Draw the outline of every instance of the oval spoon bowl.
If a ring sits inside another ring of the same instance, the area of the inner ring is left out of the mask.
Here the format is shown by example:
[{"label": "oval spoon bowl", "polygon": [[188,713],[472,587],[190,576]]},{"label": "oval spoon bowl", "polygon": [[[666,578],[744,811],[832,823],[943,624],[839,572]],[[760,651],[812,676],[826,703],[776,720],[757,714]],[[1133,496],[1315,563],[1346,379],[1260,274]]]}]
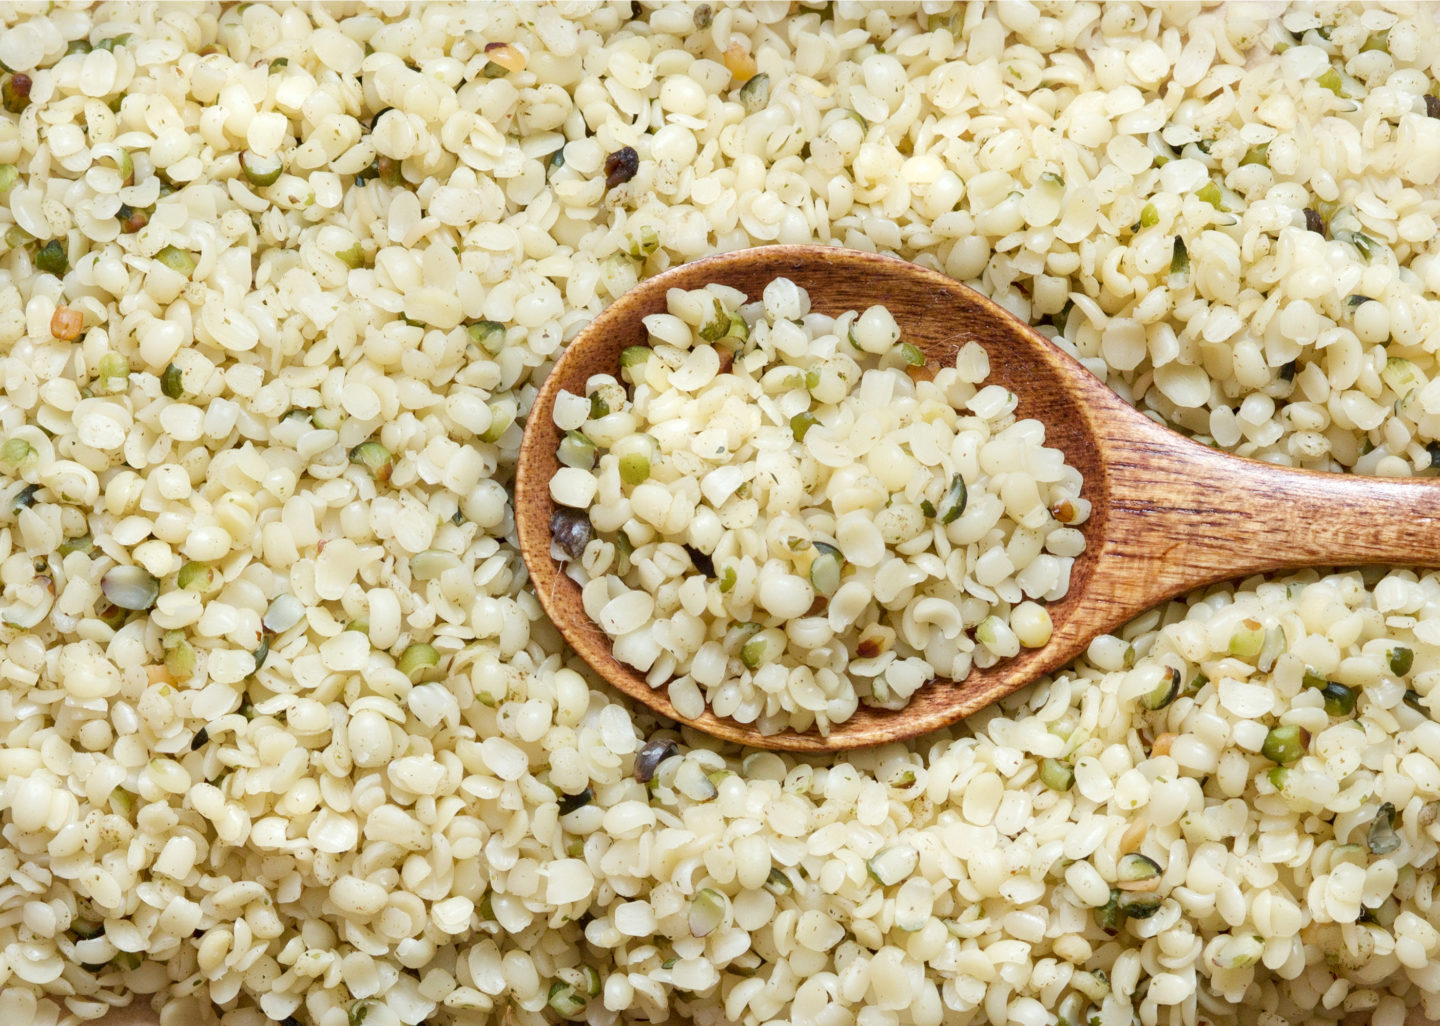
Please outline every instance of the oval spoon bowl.
[{"label": "oval spoon bowl", "polygon": [[[1170,596],[1215,581],[1288,567],[1370,562],[1440,565],[1440,488],[1431,480],[1390,480],[1284,469],[1220,453],[1182,437],[1139,413],[1066,353],[993,301],[939,273],[893,257],[823,246],[772,246],[721,254],[664,271],[621,296],[570,342],[537,395],[527,421],[516,474],[515,513],[522,552],[543,608],[574,650],[612,685],[661,714],[727,740],[753,746],[802,752],[835,751],[901,740],[943,728],[1073,660],[1097,637]],[[549,481],[559,467],[556,450],[563,434],[553,423],[553,404],[561,389],[584,395],[590,375],[617,374],[622,349],[648,341],[642,318],[665,311],[667,289],[723,284],[756,298],[775,277],[788,277],[810,293],[812,309],[830,316],[883,303],[933,370],[953,363],[957,349],[974,340],[985,347],[991,364],[987,384],[1000,384],[1018,395],[1017,418],[1034,418],[1045,425],[1046,439],[1083,477],[1082,493],[1093,509],[1083,526],[1087,550],[1074,560],[1068,594],[1046,606],[1054,625],[1051,641],[955,682],[939,678],[920,689],[902,711],[865,707],[823,736],[815,731],[762,734],[753,726],[707,712],[691,721],[677,715],[664,686],[652,689],[641,672],[614,659],[610,640],[583,610],[580,588],[551,555]]]}]

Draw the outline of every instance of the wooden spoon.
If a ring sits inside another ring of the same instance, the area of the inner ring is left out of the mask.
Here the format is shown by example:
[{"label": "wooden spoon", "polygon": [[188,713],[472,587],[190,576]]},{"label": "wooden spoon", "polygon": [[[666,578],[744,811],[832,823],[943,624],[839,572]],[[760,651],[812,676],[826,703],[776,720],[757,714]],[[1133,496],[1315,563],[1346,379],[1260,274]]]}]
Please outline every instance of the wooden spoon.
[{"label": "wooden spoon", "polygon": [[[614,302],[571,342],[542,387],[529,414],[517,471],[515,509],[521,548],[543,607],[575,651],[613,685],[659,713],[725,739],[757,747],[807,752],[833,751],[907,739],[944,727],[1063,666],[1086,649],[1090,641],[1172,596],[1218,581],[1288,568],[1383,563],[1440,566],[1440,481],[1377,478],[1287,469],[1225,454],[1187,439],[1136,411],[1072,358],[996,303],[941,274],[898,259],[825,246],[771,246],[723,254],[674,268],[643,282]],[[1075,562],[1068,594],[1047,607],[1055,627],[1050,643],[953,682],[940,679],[922,688],[901,712],[862,708],[824,737],[815,732],[762,735],[753,727],[708,712],[692,721],[677,715],[664,690],[649,687],[641,673],[613,658],[609,638],[584,614],[579,588],[550,556],[551,480],[561,433],[552,420],[553,402],[561,388],[581,395],[591,374],[616,374],[622,348],[647,341],[641,318],[664,310],[666,290],[722,283],[757,298],[767,283],[783,275],[808,290],[814,310],[830,315],[883,303],[932,366],[949,365],[958,347],[976,340],[990,353],[991,378],[1019,396],[1018,415],[1044,422],[1047,441],[1084,475],[1083,493],[1094,510],[1083,528],[1088,548]]]}]

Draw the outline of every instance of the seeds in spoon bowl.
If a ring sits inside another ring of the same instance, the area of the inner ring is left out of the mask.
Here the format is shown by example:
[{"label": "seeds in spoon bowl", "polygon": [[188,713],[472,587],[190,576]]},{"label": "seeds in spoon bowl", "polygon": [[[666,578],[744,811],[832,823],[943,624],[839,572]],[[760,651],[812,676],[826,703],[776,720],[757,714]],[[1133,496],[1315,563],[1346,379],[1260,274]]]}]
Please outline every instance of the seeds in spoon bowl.
[{"label": "seeds in spoon bowl", "polygon": [[562,466],[549,485],[558,506],[553,553],[581,585],[585,611],[612,640],[616,658],[642,671],[686,717],[711,709],[772,734],[786,728],[827,730],[864,704],[897,710],[934,677],[956,679],[1049,640],[1052,626],[1044,605],[1065,595],[1089,510],[1078,473],[1045,441],[1042,424],[1015,418],[1016,397],[1002,386],[983,384],[990,370],[985,350],[972,341],[933,375],[883,305],[832,317],[812,312],[806,291],[777,277],[757,302],[726,286],[670,291],[666,312],[645,318],[649,344],[624,350],[619,376],[592,375],[583,394],[561,392],[554,405]]}]

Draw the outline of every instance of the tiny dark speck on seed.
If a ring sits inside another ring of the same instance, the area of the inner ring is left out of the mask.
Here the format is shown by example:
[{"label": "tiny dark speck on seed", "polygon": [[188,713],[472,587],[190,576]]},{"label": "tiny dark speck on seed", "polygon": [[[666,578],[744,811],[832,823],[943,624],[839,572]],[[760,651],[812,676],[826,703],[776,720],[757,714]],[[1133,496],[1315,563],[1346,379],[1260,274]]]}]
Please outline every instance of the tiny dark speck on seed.
[{"label": "tiny dark speck on seed", "polygon": [[1428,94],[1424,97],[1427,116],[1434,118],[1440,118],[1440,97]]},{"label": "tiny dark speck on seed", "polygon": [[1323,236],[1325,233],[1325,223],[1317,211],[1312,208],[1305,208],[1304,212],[1306,227],[1308,231],[1314,232]]},{"label": "tiny dark speck on seed", "polygon": [[633,147],[627,146],[606,155],[603,167],[606,177],[606,186],[607,190],[631,180],[637,172],[639,160],[637,151]]}]

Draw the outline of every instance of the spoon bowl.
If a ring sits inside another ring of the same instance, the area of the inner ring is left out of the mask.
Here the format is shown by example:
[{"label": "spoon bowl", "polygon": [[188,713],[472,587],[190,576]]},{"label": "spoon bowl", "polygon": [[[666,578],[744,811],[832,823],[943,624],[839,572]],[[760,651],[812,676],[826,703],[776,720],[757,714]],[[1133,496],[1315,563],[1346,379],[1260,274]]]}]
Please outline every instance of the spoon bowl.
[{"label": "spoon bowl", "polygon": [[[1169,597],[1205,584],[1287,568],[1375,563],[1440,566],[1440,484],[1432,479],[1384,479],[1290,469],[1220,453],[1159,425],[1129,405],[1074,359],[998,304],[942,274],[893,257],[823,246],[770,246],[718,255],[673,268],[643,282],[616,300],[569,344],[538,393],[527,421],[517,470],[515,512],[522,553],[543,607],[574,650],[612,685],[664,716],[727,740],[763,748],[808,752],[835,751],[907,739],[945,727],[1070,662],[1094,640]],[[902,711],[865,707],[823,736],[815,731],[762,734],[754,727],[709,712],[690,720],[676,714],[664,687],[652,689],[641,672],[614,659],[609,639],[583,611],[580,588],[551,555],[549,481],[559,466],[556,451],[563,433],[553,424],[553,402],[562,389],[581,394],[591,374],[617,374],[621,350],[647,341],[643,317],[664,312],[666,291],[720,283],[755,297],[776,277],[788,277],[809,292],[813,310],[830,316],[883,303],[901,326],[902,338],[920,348],[932,370],[953,363],[957,349],[974,340],[988,350],[990,378],[1018,395],[1017,417],[1043,422],[1048,446],[1059,449],[1083,477],[1082,496],[1091,502],[1084,553],[1075,560],[1066,597],[1046,605],[1054,626],[1051,641],[957,681],[936,680],[921,688]]]}]

